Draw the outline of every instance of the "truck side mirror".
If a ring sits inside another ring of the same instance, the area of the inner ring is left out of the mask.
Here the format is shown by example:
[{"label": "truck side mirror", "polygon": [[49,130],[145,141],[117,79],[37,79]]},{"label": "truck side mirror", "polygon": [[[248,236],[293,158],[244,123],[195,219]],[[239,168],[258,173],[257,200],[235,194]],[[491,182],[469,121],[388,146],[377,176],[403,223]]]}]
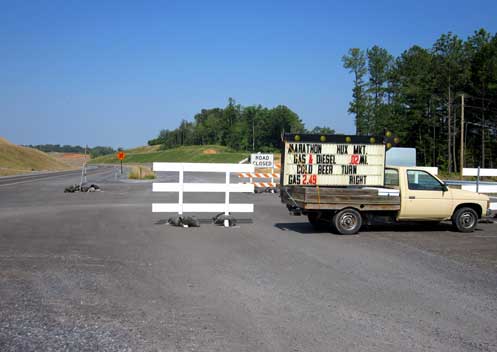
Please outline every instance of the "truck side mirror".
[{"label": "truck side mirror", "polygon": [[448,190],[448,188],[446,184],[442,184],[442,190],[443,192],[447,192]]}]

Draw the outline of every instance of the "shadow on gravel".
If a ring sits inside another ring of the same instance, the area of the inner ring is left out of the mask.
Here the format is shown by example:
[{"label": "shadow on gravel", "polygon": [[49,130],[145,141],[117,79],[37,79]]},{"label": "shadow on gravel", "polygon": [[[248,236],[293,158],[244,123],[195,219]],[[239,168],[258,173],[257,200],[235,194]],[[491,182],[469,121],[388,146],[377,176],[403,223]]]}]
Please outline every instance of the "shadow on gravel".
[{"label": "shadow on gravel", "polygon": [[[249,219],[243,218],[241,219],[237,219],[237,224],[251,224],[254,222],[253,219]],[[200,224],[213,224],[213,219],[211,218],[199,218],[198,220]],[[168,219],[160,219],[153,224],[155,225],[168,225]]]},{"label": "shadow on gravel", "polygon": [[293,223],[278,223],[274,225],[277,228],[283,231],[291,231],[296,232],[302,234],[306,234],[327,233],[331,233],[330,230],[326,229],[327,228],[319,229],[315,229],[311,224],[304,222],[297,222]]},{"label": "shadow on gravel", "polygon": [[[375,232],[452,232],[459,232],[451,225],[453,224],[443,222],[438,224],[408,223],[384,225],[365,225],[361,228],[360,233]],[[303,234],[311,234],[328,233],[334,235],[343,236],[333,233],[330,229],[325,227],[318,229],[314,228],[311,224],[304,222],[295,222],[291,223],[278,223],[273,226],[283,231],[291,231]],[[475,232],[483,231],[477,227]]]}]

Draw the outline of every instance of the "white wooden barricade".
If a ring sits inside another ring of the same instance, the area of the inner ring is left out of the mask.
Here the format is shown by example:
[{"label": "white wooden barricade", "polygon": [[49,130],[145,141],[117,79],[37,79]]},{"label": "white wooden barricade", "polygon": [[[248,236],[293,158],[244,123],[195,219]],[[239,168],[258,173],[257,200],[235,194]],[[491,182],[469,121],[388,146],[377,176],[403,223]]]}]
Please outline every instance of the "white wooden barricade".
[{"label": "white wooden barricade", "polygon": [[[493,176],[497,176],[497,169],[490,169],[483,168],[479,169],[479,176],[482,177]],[[478,176],[478,168],[463,168],[463,176]]]},{"label": "white wooden barricade", "polygon": [[[254,204],[234,204],[229,202],[229,194],[235,192],[254,192],[254,185],[250,184],[231,184],[230,179],[231,173],[250,172],[254,172],[254,166],[250,164],[233,164],[211,163],[177,163],[153,162],[153,170],[158,171],[179,172],[179,183],[153,183],[153,192],[179,192],[179,199],[178,203],[152,203],[152,212],[166,212],[182,214],[185,212],[224,212],[226,216],[233,212],[254,212]],[[183,192],[225,192],[225,203],[183,203]],[[225,183],[184,183],[184,172],[208,172],[225,173]],[[226,219],[225,226],[228,225]]]},{"label": "white wooden barricade", "polygon": [[[482,184],[478,185],[478,189],[476,184],[465,184],[461,185],[461,190],[464,190],[486,194],[497,194],[497,185],[492,185]],[[497,198],[490,196],[490,209],[493,210],[497,210]]]},{"label": "white wooden barricade", "polygon": [[[497,194],[497,185],[481,184],[479,179],[480,177],[497,176],[497,169],[475,168],[463,168],[463,176],[474,176],[478,177],[476,184],[462,184],[461,189],[480,193]],[[497,210],[497,202],[494,202],[495,198],[491,198],[490,209]]]}]

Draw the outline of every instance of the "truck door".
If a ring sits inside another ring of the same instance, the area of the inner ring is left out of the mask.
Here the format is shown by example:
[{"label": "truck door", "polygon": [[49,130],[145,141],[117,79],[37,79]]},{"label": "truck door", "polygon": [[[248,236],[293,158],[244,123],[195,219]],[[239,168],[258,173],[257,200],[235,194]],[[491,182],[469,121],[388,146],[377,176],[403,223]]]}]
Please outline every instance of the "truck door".
[{"label": "truck door", "polygon": [[452,198],[450,192],[445,192],[442,183],[426,171],[418,170],[411,170],[407,169],[407,188],[402,197],[402,205],[401,218],[405,219],[434,220],[442,220],[450,216],[452,208]]}]

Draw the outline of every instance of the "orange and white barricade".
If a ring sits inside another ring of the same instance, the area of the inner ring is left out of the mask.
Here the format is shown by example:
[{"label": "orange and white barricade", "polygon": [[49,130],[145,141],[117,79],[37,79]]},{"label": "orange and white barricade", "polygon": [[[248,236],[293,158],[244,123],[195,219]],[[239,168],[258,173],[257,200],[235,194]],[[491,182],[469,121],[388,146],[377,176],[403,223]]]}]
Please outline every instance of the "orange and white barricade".
[{"label": "orange and white barricade", "polygon": [[[239,178],[249,179],[249,182],[242,182],[245,183],[253,184],[255,188],[275,188],[279,186],[280,175],[278,172],[281,166],[279,164],[275,164],[275,167],[271,169],[273,171],[269,172],[239,173]],[[254,181],[255,178],[258,181]]]}]

